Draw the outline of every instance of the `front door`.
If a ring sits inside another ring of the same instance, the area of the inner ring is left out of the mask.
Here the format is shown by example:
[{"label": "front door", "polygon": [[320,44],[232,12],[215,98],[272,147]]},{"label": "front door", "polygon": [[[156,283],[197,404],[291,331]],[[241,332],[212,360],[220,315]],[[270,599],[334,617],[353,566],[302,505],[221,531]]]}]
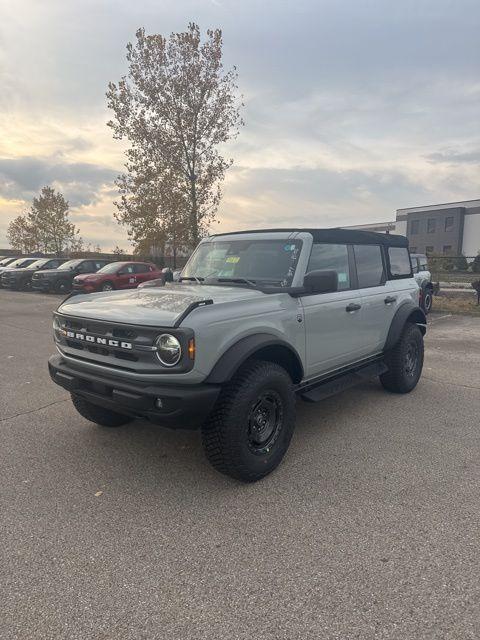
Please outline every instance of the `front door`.
[{"label": "front door", "polygon": [[351,252],[345,244],[314,243],[306,272],[317,270],[336,270],[338,277],[338,292],[308,295],[300,297],[304,310],[306,338],[306,378],[324,373],[359,360],[368,355],[365,345],[365,327],[360,293],[355,287]]},{"label": "front door", "polygon": [[118,289],[125,289],[132,288],[136,287],[136,276],[135,272],[134,265],[125,265],[118,274],[117,279],[116,285]]}]

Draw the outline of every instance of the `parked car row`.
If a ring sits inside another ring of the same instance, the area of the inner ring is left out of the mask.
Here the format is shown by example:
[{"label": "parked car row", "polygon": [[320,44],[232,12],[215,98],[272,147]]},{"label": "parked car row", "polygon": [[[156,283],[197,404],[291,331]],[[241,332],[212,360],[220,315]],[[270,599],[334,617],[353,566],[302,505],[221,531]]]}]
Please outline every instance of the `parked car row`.
[{"label": "parked car row", "polygon": [[146,262],[112,262],[102,259],[80,259],[23,257],[19,258],[12,257],[0,260],[0,287],[16,290],[30,290],[63,294],[71,292],[88,293],[134,288],[143,283],[154,281],[158,287],[170,278],[154,264]]}]

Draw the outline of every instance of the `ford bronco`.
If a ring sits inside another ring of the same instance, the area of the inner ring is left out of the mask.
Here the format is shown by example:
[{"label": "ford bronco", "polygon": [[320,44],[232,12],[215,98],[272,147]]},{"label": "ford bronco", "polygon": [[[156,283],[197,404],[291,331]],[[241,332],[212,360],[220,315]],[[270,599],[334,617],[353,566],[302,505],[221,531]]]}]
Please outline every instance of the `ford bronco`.
[{"label": "ford bronco", "polygon": [[166,286],[68,297],[54,315],[54,339],[58,353],[48,360],[52,380],[69,391],[76,410],[87,420],[108,427],[118,427],[141,417],[169,427],[200,427],[206,456],[217,470],[243,481],[256,481],[277,468],[289,445],[294,430],[296,395],[313,403],[366,379],[378,376],[385,390],[406,394],[414,389],[422,373],[426,316],[419,306],[419,288],[413,275],[406,237],[340,229],[275,229],[212,235],[202,240],[183,270],[180,281]]}]

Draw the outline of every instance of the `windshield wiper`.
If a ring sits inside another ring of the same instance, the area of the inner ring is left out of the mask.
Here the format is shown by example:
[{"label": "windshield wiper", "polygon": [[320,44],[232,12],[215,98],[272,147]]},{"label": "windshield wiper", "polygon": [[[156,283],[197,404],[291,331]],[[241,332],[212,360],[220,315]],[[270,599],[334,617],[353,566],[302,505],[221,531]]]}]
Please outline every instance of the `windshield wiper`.
[{"label": "windshield wiper", "polygon": [[237,277],[227,278],[219,277],[221,278],[217,278],[217,282],[228,282],[240,284],[246,284],[252,287],[257,287],[256,282],[243,277]]},{"label": "windshield wiper", "polygon": [[202,277],[190,276],[179,277],[179,282],[186,281],[193,281],[198,283],[202,283],[204,280],[204,278]]}]

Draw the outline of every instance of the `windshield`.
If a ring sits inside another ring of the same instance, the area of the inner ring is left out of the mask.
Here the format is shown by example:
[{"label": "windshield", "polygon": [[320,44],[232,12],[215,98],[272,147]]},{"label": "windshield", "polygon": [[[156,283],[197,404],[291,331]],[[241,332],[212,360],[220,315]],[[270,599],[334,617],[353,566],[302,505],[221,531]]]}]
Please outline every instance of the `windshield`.
[{"label": "windshield", "polygon": [[116,262],[117,263],[111,263],[106,265],[100,269],[97,273],[102,274],[111,274],[115,273],[119,270],[124,266],[124,263],[120,263]]},{"label": "windshield", "polygon": [[14,268],[20,267],[23,265],[29,265],[32,259],[29,260],[24,258],[19,258],[21,259],[18,259],[8,265],[9,267]]},{"label": "windshield", "polygon": [[4,259],[0,261],[0,266],[7,266],[7,265],[12,263],[14,259],[12,258],[4,258]]},{"label": "windshield", "polygon": [[68,270],[74,268],[80,264],[84,260],[78,259],[74,260],[71,260],[67,262],[64,263],[58,267],[58,270]]},{"label": "windshield", "polygon": [[210,279],[218,281],[242,281],[255,284],[268,284],[286,287],[291,286],[301,248],[301,241],[277,240],[240,240],[216,241],[201,243],[182,272],[182,279],[196,279],[201,280]]},{"label": "windshield", "polygon": [[27,269],[36,269],[42,266],[48,262],[48,259],[39,259],[41,260],[37,260],[25,268]]}]

